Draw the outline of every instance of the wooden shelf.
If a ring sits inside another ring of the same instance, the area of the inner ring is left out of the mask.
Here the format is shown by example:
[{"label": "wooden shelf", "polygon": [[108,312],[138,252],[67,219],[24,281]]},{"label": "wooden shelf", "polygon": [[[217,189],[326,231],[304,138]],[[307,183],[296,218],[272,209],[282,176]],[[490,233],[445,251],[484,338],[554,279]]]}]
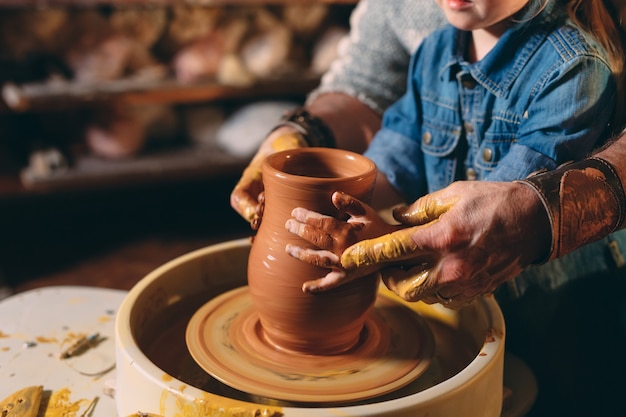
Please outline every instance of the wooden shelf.
[{"label": "wooden shelf", "polygon": [[95,84],[68,82],[29,83],[20,85],[8,83],[3,86],[2,93],[5,109],[16,111],[62,110],[87,104],[113,100],[119,100],[134,104],[161,103],[189,103],[234,98],[258,98],[266,96],[292,96],[305,94],[313,89],[319,82],[319,76],[308,74],[299,76],[283,77],[258,82],[251,86],[242,87],[222,85],[212,82],[183,83],[173,80],[145,81],[133,79],[123,79]]},{"label": "wooden shelf", "polygon": [[91,156],[80,156],[70,168],[62,169],[44,176],[37,176],[27,169],[22,170],[20,177],[23,189],[19,194],[38,194],[56,192],[80,192],[86,190],[94,191],[99,189],[127,187],[180,181],[212,179],[240,175],[248,161],[227,153],[217,147],[181,146],[176,148],[142,154],[127,160],[108,160]]},{"label": "wooden shelf", "polygon": [[[113,101],[139,105],[156,103],[179,105],[214,102],[229,106],[245,102],[276,98],[301,100],[319,84],[320,76],[308,70],[292,67],[267,79],[259,80],[250,85],[225,85],[213,80],[208,80],[186,83],[176,80],[170,70],[166,70],[166,78],[152,79],[133,77],[94,83],[85,83],[63,79],[45,80],[46,76],[26,77],[24,73],[9,67],[8,75],[0,81],[0,115],[15,119],[31,116],[55,117],[64,113],[72,114],[104,103]],[[69,168],[61,168],[42,175],[20,165],[9,173],[0,173],[0,198],[31,196],[69,192],[76,192],[178,181],[219,179],[226,175],[238,177],[247,164],[247,160],[242,160],[221,150],[190,145],[140,153],[131,159],[110,161],[87,155],[75,158]],[[100,6],[141,7],[164,7],[180,5],[191,5],[211,7],[227,6],[302,5],[327,4],[340,10],[352,8],[359,0],[0,0],[0,9],[37,9],[56,7],[80,9]]]}]

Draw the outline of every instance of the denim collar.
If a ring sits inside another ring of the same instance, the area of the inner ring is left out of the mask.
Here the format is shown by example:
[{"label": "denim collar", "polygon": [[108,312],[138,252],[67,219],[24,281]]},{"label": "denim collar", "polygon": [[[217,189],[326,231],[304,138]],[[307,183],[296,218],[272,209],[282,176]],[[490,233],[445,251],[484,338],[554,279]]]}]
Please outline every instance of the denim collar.
[{"label": "denim collar", "polygon": [[539,15],[530,21],[518,24],[507,30],[494,47],[482,60],[474,63],[467,62],[464,57],[470,37],[470,32],[452,28],[451,34],[454,47],[450,55],[450,60],[442,69],[440,75],[444,78],[446,73],[449,79],[454,79],[459,71],[464,71],[470,74],[474,80],[480,84],[492,94],[498,97],[505,97],[532,55],[550,33],[555,25],[562,22],[566,15],[565,11],[555,6],[556,1],[552,1]]}]

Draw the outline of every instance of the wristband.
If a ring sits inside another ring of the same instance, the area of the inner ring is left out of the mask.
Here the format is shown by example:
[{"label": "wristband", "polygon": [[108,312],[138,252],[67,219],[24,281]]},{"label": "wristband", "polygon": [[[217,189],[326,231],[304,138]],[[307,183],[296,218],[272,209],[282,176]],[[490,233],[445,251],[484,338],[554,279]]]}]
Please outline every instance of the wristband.
[{"label": "wristband", "polygon": [[329,127],[319,118],[312,115],[303,108],[298,108],[293,111],[286,114],[283,119],[283,122],[278,125],[273,130],[277,129],[284,126],[289,126],[297,130],[310,147],[326,147],[331,148],[335,147],[335,139]]},{"label": "wristband", "polygon": [[588,243],[598,240],[623,227],[626,214],[626,198],[622,184],[613,166],[602,158],[593,157],[577,162],[564,164],[552,171],[532,174],[523,180],[515,181],[530,186],[537,193],[548,214],[552,233],[551,251],[544,262],[564,255]]}]

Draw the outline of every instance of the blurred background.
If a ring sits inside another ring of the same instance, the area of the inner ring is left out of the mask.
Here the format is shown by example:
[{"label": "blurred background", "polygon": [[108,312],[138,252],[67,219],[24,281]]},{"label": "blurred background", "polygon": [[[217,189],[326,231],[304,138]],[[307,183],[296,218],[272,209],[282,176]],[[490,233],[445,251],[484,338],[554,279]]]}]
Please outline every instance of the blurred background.
[{"label": "blurred background", "polygon": [[349,15],[357,1],[219,0],[201,2],[116,0],[0,0],[0,297],[44,285],[90,285],[127,289],[156,267],[179,255],[215,242],[251,236],[250,228],[229,206],[229,193],[262,139],[285,111],[301,103],[334,58],[339,40],[348,32]]}]

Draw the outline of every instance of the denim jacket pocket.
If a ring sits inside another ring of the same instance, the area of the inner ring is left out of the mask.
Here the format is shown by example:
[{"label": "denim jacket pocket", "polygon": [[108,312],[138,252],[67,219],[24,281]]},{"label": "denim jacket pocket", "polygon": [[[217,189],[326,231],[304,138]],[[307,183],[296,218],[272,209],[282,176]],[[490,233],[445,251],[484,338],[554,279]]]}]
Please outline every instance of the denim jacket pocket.
[{"label": "denim jacket pocket", "polygon": [[424,119],[423,123],[421,141],[421,147],[425,155],[441,158],[450,155],[457,146],[459,142],[461,134],[461,130],[459,126],[446,123],[438,120],[429,119]]},{"label": "denim jacket pocket", "polygon": [[455,180],[455,176],[457,161],[454,152],[459,143],[461,136],[461,130],[457,125],[447,124],[440,121],[424,120],[422,131],[421,143],[421,147],[424,157],[424,166],[429,192],[433,192],[445,187]]}]

